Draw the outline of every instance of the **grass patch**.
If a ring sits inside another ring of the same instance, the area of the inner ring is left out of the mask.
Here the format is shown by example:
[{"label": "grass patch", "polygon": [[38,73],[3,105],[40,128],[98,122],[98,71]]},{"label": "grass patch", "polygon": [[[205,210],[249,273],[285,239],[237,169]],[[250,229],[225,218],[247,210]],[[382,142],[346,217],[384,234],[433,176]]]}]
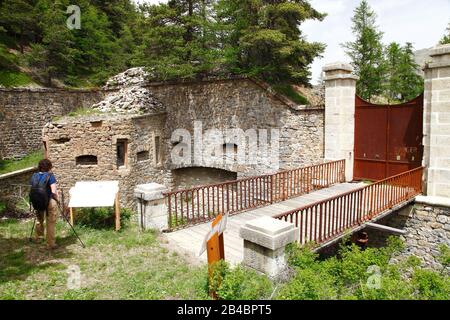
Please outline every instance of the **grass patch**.
[{"label": "grass patch", "polygon": [[22,87],[30,84],[34,84],[35,83],[29,76],[24,73],[18,71],[12,70],[0,70],[0,85],[7,88],[18,87]]},{"label": "grass patch", "polygon": [[32,153],[19,160],[0,160],[0,174],[4,174],[27,168],[33,167],[37,167],[39,161],[43,159],[44,155],[43,151],[39,150]]},{"label": "grass patch", "polygon": [[278,84],[280,85],[275,85],[271,87],[278,93],[285,96],[294,102],[300,105],[309,105],[310,103],[307,98],[299,94],[291,85],[287,84]]},{"label": "grass patch", "polygon": [[[77,231],[86,245],[85,250],[80,246],[67,225],[60,220],[57,225],[57,241],[59,248],[50,252],[46,250],[44,244],[29,243],[27,239],[32,225],[32,221],[2,220],[0,224],[0,299],[72,299],[76,300],[105,299],[207,299],[207,267],[190,267],[182,257],[173,255],[160,244],[157,233],[150,231],[141,233],[137,225],[133,224],[119,232],[81,227],[77,227]],[[81,287],[76,290],[69,290],[67,284],[69,266],[79,266],[81,273]]]},{"label": "grass patch", "polygon": [[6,203],[5,203],[1,201],[0,202],[0,216],[5,212],[6,208],[7,208]]},{"label": "grass patch", "polygon": [[102,113],[99,111],[94,109],[86,108],[81,107],[81,108],[76,109],[76,110],[69,113],[68,116],[71,117],[85,116],[96,115]]}]

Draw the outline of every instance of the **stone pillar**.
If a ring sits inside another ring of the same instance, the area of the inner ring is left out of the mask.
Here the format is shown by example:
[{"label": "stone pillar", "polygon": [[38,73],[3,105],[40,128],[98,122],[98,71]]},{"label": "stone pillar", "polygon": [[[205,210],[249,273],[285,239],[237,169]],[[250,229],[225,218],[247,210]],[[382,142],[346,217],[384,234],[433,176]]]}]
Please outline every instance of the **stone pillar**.
[{"label": "stone pillar", "polygon": [[278,278],[286,270],[287,266],[285,258],[285,249],[286,245],[295,241],[295,229],[294,225],[286,222],[268,217],[263,217],[246,223],[240,230],[240,235],[244,240],[244,258],[243,265],[266,274],[272,278]]},{"label": "stone pillar", "polygon": [[325,160],[330,161],[346,159],[346,181],[353,181],[354,153],[355,117],[356,82],[359,78],[352,74],[353,70],[350,64],[339,63],[327,64],[323,69],[325,76],[325,151]]},{"label": "stone pillar", "polygon": [[157,229],[161,231],[168,229],[168,214],[167,207],[163,193],[169,190],[163,185],[153,183],[140,185],[135,187],[134,194],[137,204],[138,222],[139,226],[145,229]]},{"label": "stone pillar", "polygon": [[450,45],[444,45],[433,48],[430,53],[432,60],[425,67],[424,117],[424,165],[427,169],[425,174],[426,178],[426,194],[431,197],[450,197]]}]

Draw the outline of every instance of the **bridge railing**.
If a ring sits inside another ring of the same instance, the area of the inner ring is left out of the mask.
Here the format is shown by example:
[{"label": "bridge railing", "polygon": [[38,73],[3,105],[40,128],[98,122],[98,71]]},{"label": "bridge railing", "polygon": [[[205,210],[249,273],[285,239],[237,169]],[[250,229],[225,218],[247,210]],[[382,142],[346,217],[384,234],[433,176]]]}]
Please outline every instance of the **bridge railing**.
[{"label": "bridge railing", "polygon": [[299,233],[297,239],[300,244],[305,244],[311,242],[318,244],[324,243],[332,240],[342,235],[347,231],[375,218],[388,210],[405,201],[407,201],[422,193],[422,182],[423,168],[418,168],[364,187],[318,202],[284,213],[274,216],[274,218],[294,223]]},{"label": "bridge railing", "polygon": [[339,160],[292,170],[283,171],[275,174],[258,176],[221,183],[165,193],[169,220],[169,230],[174,230],[213,220],[219,213],[228,212],[231,216],[248,210],[266,206],[295,197],[339,183],[345,182],[345,160]]}]

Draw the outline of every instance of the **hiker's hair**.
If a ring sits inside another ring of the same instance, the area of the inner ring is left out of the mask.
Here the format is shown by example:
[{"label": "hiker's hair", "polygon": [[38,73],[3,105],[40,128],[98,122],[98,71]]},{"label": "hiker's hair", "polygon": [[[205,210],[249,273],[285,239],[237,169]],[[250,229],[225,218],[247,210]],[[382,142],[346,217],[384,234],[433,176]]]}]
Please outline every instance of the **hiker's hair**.
[{"label": "hiker's hair", "polygon": [[51,161],[47,159],[44,159],[39,162],[38,167],[39,172],[49,172],[52,168],[53,167]]}]

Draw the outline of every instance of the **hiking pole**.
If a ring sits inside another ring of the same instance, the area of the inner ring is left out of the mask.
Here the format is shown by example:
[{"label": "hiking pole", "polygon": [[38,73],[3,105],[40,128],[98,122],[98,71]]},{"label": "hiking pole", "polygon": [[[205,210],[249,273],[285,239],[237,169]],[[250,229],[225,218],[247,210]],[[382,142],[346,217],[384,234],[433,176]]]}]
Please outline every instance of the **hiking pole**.
[{"label": "hiking pole", "polygon": [[58,208],[66,223],[71,227],[72,231],[75,235],[82,246],[84,249],[85,247],[85,246],[81,239],[78,235],[75,229],[68,219],[66,215],[65,214],[65,209],[64,211],[65,206],[64,201],[64,193],[62,190],[62,203],[56,203],[58,204]]},{"label": "hiking pole", "polygon": [[[37,218],[37,216],[35,215],[33,224],[30,235],[29,240],[29,242],[32,242],[32,239],[35,226]],[[32,213],[32,205],[30,201],[30,213]]]}]

